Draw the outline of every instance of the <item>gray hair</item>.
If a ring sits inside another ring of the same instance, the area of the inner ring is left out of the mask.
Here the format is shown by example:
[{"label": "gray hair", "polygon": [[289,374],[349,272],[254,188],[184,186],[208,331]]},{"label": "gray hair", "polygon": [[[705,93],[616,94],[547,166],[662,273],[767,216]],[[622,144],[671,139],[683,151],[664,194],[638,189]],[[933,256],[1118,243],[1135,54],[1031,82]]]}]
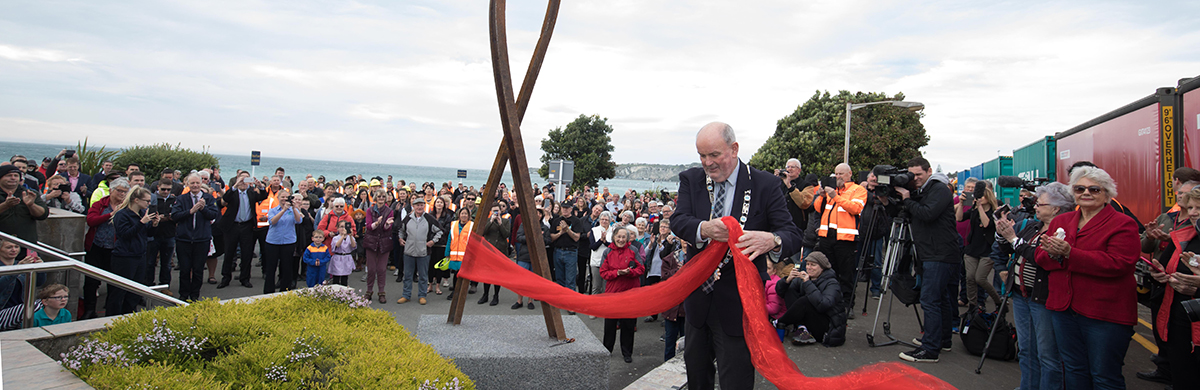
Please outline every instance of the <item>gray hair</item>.
[{"label": "gray hair", "polygon": [[345,201],[344,199],[339,197],[334,199],[330,202],[332,206],[344,206],[346,202]]},{"label": "gray hair", "polygon": [[648,221],[646,218],[642,217],[638,217],[635,221],[635,225],[640,224],[647,224],[648,226]]},{"label": "gray hair", "polygon": [[979,179],[972,177],[968,177],[964,183],[964,185],[969,184],[975,183],[979,181]]},{"label": "gray hair", "polygon": [[197,174],[203,179],[207,179],[211,177],[210,176],[209,172],[203,170],[196,173]]},{"label": "gray hair", "polygon": [[130,184],[128,180],[122,177],[118,177],[118,178],[109,183],[109,188],[110,190],[119,188],[123,188],[127,190],[131,188]]},{"label": "gray hair", "polygon": [[1198,186],[1200,186],[1200,181],[1188,181],[1181,184],[1180,187],[1181,188],[1190,186],[1194,188]]},{"label": "gray hair", "polygon": [[624,219],[627,215],[629,218],[633,218],[635,216],[633,212],[629,210],[624,210],[626,211],[621,212],[620,217],[621,215],[621,219]]},{"label": "gray hair", "polygon": [[1043,195],[1047,196],[1049,204],[1057,208],[1059,214],[1071,211],[1075,208],[1074,199],[1070,190],[1067,185],[1057,182],[1052,182],[1045,185],[1035,188],[1035,196],[1040,199]]},{"label": "gray hair", "polygon": [[799,160],[795,158],[791,158],[786,161],[785,166],[794,162],[798,168],[799,167],[802,168],[802,166]]},{"label": "gray hair", "polygon": [[615,218],[611,212],[606,210],[607,211],[602,211],[598,218],[603,218],[607,217],[610,221],[614,221]]},{"label": "gray hair", "polygon": [[1081,166],[1074,169],[1071,173],[1069,182],[1072,187],[1081,179],[1086,178],[1096,183],[1106,190],[1107,195],[1110,199],[1118,197],[1116,184],[1112,177],[1104,170],[1097,167]]}]

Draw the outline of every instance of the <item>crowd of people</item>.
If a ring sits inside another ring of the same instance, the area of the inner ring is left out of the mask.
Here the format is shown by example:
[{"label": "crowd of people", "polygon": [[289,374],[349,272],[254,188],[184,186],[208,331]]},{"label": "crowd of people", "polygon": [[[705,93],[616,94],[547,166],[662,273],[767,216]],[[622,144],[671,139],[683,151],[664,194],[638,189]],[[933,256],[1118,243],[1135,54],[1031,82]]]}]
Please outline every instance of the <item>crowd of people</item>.
[{"label": "crowd of people", "polygon": [[[716,217],[740,217],[746,233],[735,248],[749,255],[761,272],[769,318],[794,345],[842,346],[861,276],[871,298],[883,298],[884,256],[892,219],[903,213],[910,222],[915,258],[905,257],[897,271],[920,277],[919,301],[924,311],[923,335],[899,358],[914,362],[935,362],[951,348],[963,309],[1013,312],[1020,354],[1021,389],[1123,388],[1121,367],[1138,314],[1134,270],[1141,252],[1154,287],[1149,294],[1156,340],[1159,345],[1158,370],[1137,375],[1185,389],[1198,387],[1194,343],[1200,341],[1200,328],[1190,322],[1181,302],[1194,298],[1200,282],[1200,240],[1196,240],[1200,210],[1200,172],[1186,167],[1174,171],[1178,205],[1144,227],[1117,199],[1117,183],[1101,168],[1085,162],[1072,165],[1067,183],[1050,183],[1021,193],[1022,205],[1015,209],[1001,204],[991,183],[970,178],[956,195],[955,183],[920,157],[907,162],[914,186],[883,187],[878,179],[892,168],[881,165],[856,176],[848,164],[839,164],[830,172],[804,174],[798,158],[772,174],[751,169],[736,158],[737,144],[729,126],[702,129],[696,141],[703,168],[683,172],[678,195],[581,187],[557,202],[553,184],[538,189],[532,210],[522,210],[505,184],[487,195],[459,183],[416,183],[356,175],[333,181],[308,176],[294,183],[283,168],[261,179],[239,170],[226,182],[217,166],[187,173],[164,169],[152,183],[136,164],[117,168],[107,160],[95,174],[80,173],[78,158],[65,151],[35,168],[20,155],[0,165],[0,231],[36,243],[36,224],[55,209],[87,215],[86,263],[149,285],[171,284],[172,269],[178,269],[178,297],[199,300],[205,280],[222,290],[234,282],[253,289],[251,270],[261,266],[264,294],[327,283],[346,285],[352,273],[362,273],[366,298],[387,304],[387,277],[401,284],[396,304],[427,304],[430,295],[477,294],[474,281],[466,291],[454,291],[454,282],[477,222],[485,241],[526,269],[532,269],[531,252],[543,251],[557,285],[586,294],[614,293],[667,280],[710,241],[728,236]],[[743,388],[749,353],[742,354],[740,303],[727,259],[708,281],[679,306],[643,321],[663,321],[664,359],[674,357],[676,339],[688,333],[689,380],[704,388],[720,370],[722,387]],[[625,362],[631,362],[637,319],[604,319],[603,344],[612,352],[618,340]],[[63,322],[66,290],[52,284],[42,289],[38,321]],[[110,285],[103,313],[114,316],[135,311],[142,299]],[[96,318],[98,280],[85,280],[80,318]],[[38,261],[10,242],[0,242],[0,262],[6,265]],[[534,249],[519,216],[531,212],[540,223],[543,247]],[[23,303],[12,288],[28,281],[15,276],[0,278],[0,294],[8,293],[6,309]],[[500,286],[484,285],[477,304],[500,305]],[[534,300],[515,295],[511,310],[534,309]],[[490,204],[483,220],[475,220],[478,206]]]}]

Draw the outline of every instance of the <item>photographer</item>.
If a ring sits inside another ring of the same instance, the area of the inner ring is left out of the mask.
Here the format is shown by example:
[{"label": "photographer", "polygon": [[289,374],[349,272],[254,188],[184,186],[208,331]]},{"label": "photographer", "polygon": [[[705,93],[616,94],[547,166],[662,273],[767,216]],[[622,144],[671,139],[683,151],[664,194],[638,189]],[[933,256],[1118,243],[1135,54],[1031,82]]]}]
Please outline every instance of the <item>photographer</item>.
[{"label": "photographer", "polygon": [[823,180],[820,194],[813,199],[813,208],[821,213],[817,232],[818,238],[818,250],[824,253],[829,259],[840,284],[844,308],[853,306],[851,294],[855,286],[855,263],[856,241],[859,234],[858,227],[858,216],[865,206],[867,190],[853,182],[851,166],[843,163],[835,166],[833,180]]},{"label": "photographer", "polygon": [[82,204],[82,200],[78,193],[72,192],[66,178],[58,175],[53,175],[47,181],[46,187],[49,191],[41,196],[48,207],[57,208],[81,214],[86,213],[86,208]]},{"label": "photographer", "polygon": [[901,359],[912,362],[937,362],[940,351],[948,351],[951,344],[951,322],[957,311],[954,305],[956,283],[961,260],[961,239],[955,228],[954,212],[952,194],[948,186],[949,179],[945,174],[932,172],[928,160],[918,157],[909,161],[907,165],[919,190],[915,194],[900,186],[895,189],[901,196],[903,205],[911,214],[912,235],[918,258],[923,269],[920,302],[925,315],[923,335],[918,349],[900,354]]},{"label": "photographer", "polygon": [[872,298],[879,298],[882,294],[881,286],[884,245],[890,234],[891,220],[899,214],[899,205],[889,200],[888,193],[882,191],[892,191],[886,187],[880,187],[878,183],[878,175],[893,167],[880,164],[871,170],[864,185],[868,191],[866,206],[860,216],[860,224],[865,230],[860,231],[863,235],[864,244],[863,249],[874,258],[869,290]]},{"label": "photographer", "polygon": [[793,158],[786,161],[785,169],[775,171],[776,176],[781,177],[781,191],[783,192],[789,214],[791,214],[793,222],[799,230],[804,231],[808,225],[808,211],[811,207],[815,193],[814,188],[817,184],[814,176],[802,178],[803,173],[798,159]]},{"label": "photographer", "polygon": [[1200,381],[1200,377],[1195,369],[1200,362],[1200,354],[1193,347],[1200,342],[1200,323],[1192,322],[1181,303],[1196,298],[1200,279],[1200,257],[1196,257],[1195,253],[1200,251],[1200,240],[1196,239],[1200,217],[1200,189],[1194,188],[1178,198],[1181,212],[1187,214],[1191,226],[1184,226],[1170,233],[1168,245],[1153,263],[1156,270],[1150,274],[1155,280],[1170,287],[1164,290],[1164,295],[1155,317],[1155,332],[1163,340],[1167,347],[1165,351],[1160,349],[1160,355],[1165,354],[1169,363],[1170,373],[1169,377],[1174,388],[1195,388]]},{"label": "photographer", "polygon": [[[160,216],[154,235],[148,239],[146,251],[146,261],[147,265],[144,277],[147,286],[153,286],[159,284],[171,284],[171,257],[175,250],[176,223],[170,219],[170,211],[177,198],[172,194],[174,184],[168,180],[161,180],[155,183],[155,191],[151,198],[150,210]],[[161,267],[158,276],[156,284],[155,271],[156,267]]]},{"label": "photographer", "polygon": [[[996,228],[994,212],[999,206],[994,193],[986,181],[976,182],[973,197],[973,205],[968,212],[963,212],[961,203],[955,208],[957,221],[969,221],[968,242],[964,249],[963,261],[966,269],[966,277],[965,281],[967,297],[974,299],[977,295],[977,289],[982,288],[987,295],[991,297],[997,307],[1001,304],[1001,299],[993,285],[987,281],[987,276],[992,272],[993,264],[991,252],[995,237]],[[985,306],[982,302],[980,308]]]}]

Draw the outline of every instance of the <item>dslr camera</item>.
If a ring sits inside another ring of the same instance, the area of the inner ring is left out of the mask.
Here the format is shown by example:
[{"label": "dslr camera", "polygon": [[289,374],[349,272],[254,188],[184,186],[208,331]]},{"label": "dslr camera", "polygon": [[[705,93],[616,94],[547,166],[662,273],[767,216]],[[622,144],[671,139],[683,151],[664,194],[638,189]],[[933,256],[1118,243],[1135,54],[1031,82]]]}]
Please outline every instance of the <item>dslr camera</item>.
[{"label": "dslr camera", "polygon": [[899,188],[904,188],[914,193],[917,189],[914,175],[906,169],[887,165],[878,165],[872,169],[872,173],[877,177],[877,184],[875,188],[876,195],[880,197],[885,197],[892,201],[897,202],[901,201],[901,195],[894,189]]}]

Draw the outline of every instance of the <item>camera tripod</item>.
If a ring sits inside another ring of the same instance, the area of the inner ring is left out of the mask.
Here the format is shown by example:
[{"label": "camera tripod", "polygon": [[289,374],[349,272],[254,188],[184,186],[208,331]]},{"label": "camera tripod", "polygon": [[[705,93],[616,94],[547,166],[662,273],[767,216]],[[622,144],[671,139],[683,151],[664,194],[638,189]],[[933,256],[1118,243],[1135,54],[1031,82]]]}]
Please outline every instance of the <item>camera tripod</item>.
[{"label": "camera tripod", "polygon": [[[892,278],[900,267],[904,255],[907,251],[912,255],[911,259],[917,259],[917,253],[912,239],[911,226],[907,210],[902,210],[900,216],[894,218],[884,253],[884,257],[882,266],[883,276],[881,283],[881,292],[886,294],[892,282]],[[879,326],[879,315],[884,303],[881,299],[876,309],[874,322],[871,333],[866,335],[870,347],[878,347],[896,344],[902,344],[914,348],[918,348],[914,344],[895,338],[891,333],[891,321],[892,309],[896,294],[889,294],[887,318],[883,323],[883,334],[890,340],[882,343],[875,343],[875,334]],[[913,307],[919,327],[923,329],[920,313],[914,303]],[[910,267],[905,266],[902,271],[909,272]]]}]

